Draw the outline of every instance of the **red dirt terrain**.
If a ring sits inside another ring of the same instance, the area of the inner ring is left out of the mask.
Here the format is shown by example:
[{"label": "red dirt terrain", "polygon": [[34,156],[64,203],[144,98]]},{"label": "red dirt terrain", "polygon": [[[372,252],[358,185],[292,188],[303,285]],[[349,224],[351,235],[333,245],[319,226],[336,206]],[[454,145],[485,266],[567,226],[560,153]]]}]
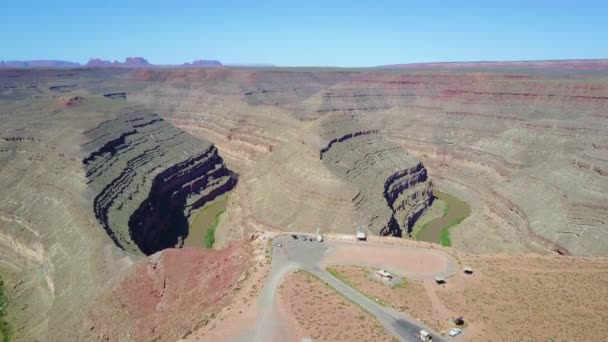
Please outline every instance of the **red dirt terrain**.
[{"label": "red dirt terrain", "polygon": [[212,321],[220,309],[226,305],[238,289],[237,279],[248,269],[251,253],[250,246],[240,241],[221,251],[190,248],[164,250],[138,262],[129,274],[110,291],[89,307],[88,314],[90,321],[89,334],[86,339],[113,341],[121,340],[142,341],[161,341],[174,340],[185,337]]}]

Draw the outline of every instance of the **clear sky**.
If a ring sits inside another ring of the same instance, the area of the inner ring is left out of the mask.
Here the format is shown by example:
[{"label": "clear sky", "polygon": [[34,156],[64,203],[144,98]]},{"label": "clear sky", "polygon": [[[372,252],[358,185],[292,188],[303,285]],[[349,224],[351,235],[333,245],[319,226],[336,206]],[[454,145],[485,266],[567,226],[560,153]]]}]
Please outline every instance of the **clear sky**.
[{"label": "clear sky", "polygon": [[269,63],[288,66],[372,66],[385,64],[438,61],[512,60],[586,58],[608,58],[608,1],[472,1],[383,1],[379,0],[323,1],[232,1],[228,0],[206,1],[154,1],[105,0],[15,1],[8,0],[0,6],[0,60],[27,59],[57,59],[85,62],[92,57],[123,60],[126,56],[142,56],[156,64],[180,63],[197,59],[218,59],[225,63]]}]

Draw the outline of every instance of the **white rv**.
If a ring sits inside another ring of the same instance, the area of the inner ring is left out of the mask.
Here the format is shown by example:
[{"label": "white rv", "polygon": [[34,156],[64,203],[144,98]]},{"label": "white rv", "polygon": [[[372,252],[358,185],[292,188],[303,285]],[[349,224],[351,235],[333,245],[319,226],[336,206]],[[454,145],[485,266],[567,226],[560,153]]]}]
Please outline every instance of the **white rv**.
[{"label": "white rv", "polygon": [[419,335],[418,335],[420,340],[423,341],[428,342],[432,341],[432,336],[428,331],[424,330],[420,330]]}]

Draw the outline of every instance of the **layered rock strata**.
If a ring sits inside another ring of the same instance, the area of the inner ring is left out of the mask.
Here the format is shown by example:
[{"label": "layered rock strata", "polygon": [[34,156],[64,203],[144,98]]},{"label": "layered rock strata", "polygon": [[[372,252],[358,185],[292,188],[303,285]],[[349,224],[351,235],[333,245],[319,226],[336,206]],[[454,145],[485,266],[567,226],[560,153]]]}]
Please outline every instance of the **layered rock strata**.
[{"label": "layered rock strata", "polygon": [[608,131],[605,109],[608,104],[608,88],[605,75],[594,75],[527,72],[514,73],[413,72],[407,73],[389,72],[365,74],[334,86],[319,94],[319,116],[335,113],[347,113],[361,122],[366,129],[376,129],[393,143],[401,146],[424,162],[437,186],[467,201],[473,208],[470,218],[452,230],[452,238],[455,247],[471,252],[481,253],[505,250],[514,252],[529,251],[558,251],[563,254],[584,255],[603,255],[607,253],[606,247],[608,212],[606,205],[605,144]]},{"label": "layered rock strata", "polygon": [[359,191],[352,200],[368,231],[374,234],[400,236],[405,232],[409,234],[416,220],[432,202],[432,185],[422,164],[399,146],[389,143],[379,135],[377,130],[365,130],[349,115],[333,115],[322,119],[321,136],[326,142],[319,152],[325,166],[340,177],[356,187]]},{"label": "layered rock strata", "polygon": [[98,127],[85,133],[89,141],[85,146],[89,153],[83,160],[89,185],[95,191],[94,210],[97,218],[118,246],[129,251],[150,254],[163,249],[182,245],[184,237],[188,235],[188,217],[192,210],[201,206],[235,186],[236,176],[227,169],[213,145],[194,138],[170,124],[156,114],[139,111],[135,111],[101,123]]}]

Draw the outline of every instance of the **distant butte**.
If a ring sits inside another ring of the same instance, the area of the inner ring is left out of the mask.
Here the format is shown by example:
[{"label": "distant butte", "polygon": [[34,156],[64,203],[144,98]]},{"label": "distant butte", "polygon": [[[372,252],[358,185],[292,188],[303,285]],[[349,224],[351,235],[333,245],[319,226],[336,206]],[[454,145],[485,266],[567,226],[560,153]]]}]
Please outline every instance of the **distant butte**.
[{"label": "distant butte", "polygon": [[187,67],[185,68],[194,67],[219,67],[223,66],[221,62],[216,60],[196,60],[191,63],[186,63],[179,65],[157,65],[149,63],[145,58],[141,57],[127,57],[124,62],[120,62],[116,61],[112,62],[108,60],[104,60],[97,58],[90,59],[86,66],[89,67],[114,67],[137,68],[174,68]]},{"label": "distant butte", "polygon": [[123,63],[117,61],[111,62],[108,60],[103,60],[98,58],[94,58],[89,61],[85,66],[92,67],[148,67],[153,66],[145,58],[141,57],[127,57]]},{"label": "distant butte", "polygon": [[54,67],[77,67],[81,65],[78,63],[73,62],[58,60],[22,60],[24,61],[16,60],[11,61],[0,61],[0,68],[31,68]]},{"label": "distant butte", "polygon": [[124,62],[106,60],[99,58],[91,58],[86,64],[82,65],[80,63],[60,60],[12,60],[8,61],[0,60],[0,68],[12,69],[25,68],[68,68],[85,66],[86,67],[103,68],[110,67],[133,68],[197,68],[220,67],[224,66],[219,60],[207,60],[201,59],[181,64],[170,64],[164,65],[156,64],[152,64],[142,57],[127,57]]},{"label": "distant butte", "polygon": [[216,60],[196,60],[191,63],[184,63],[183,66],[188,67],[219,67],[223,66],[222,63]]}]

